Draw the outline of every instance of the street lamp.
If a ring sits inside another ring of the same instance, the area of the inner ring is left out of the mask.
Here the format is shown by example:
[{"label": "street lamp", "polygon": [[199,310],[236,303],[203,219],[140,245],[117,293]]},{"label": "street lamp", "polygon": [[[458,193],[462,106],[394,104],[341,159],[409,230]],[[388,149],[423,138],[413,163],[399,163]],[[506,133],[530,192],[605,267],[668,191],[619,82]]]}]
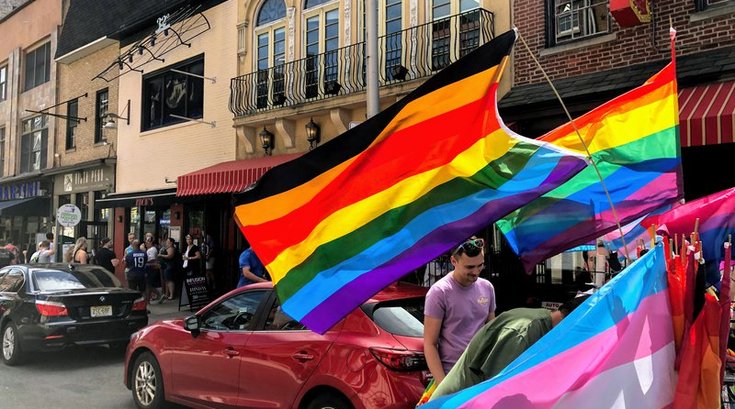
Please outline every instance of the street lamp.
[{"label": "street lamp", "polygon": [[306,130],[306,138],[309,143],[309,149],[311,150],[319,144],[320,140],[320,127],[315,123],[311,117],[310,120],[305,126]]},{"label": "street lamp", "polygon": [[271,155],[274,143],[274,134],[268,131],[264,126],[263,130],[259,134],[261,141],[262,148],[264,149],[266,155],[269,156]]}]

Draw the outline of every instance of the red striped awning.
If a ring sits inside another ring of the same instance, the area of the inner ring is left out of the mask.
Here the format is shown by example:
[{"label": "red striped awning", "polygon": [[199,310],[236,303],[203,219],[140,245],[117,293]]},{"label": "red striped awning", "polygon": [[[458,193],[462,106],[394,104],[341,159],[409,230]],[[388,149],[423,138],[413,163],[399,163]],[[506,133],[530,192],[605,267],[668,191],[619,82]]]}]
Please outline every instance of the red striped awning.
[{"label": "red striped awning", "polygon": [[302,155],[302,153],[291,154],[225,162],[177,177],[177,196],[186,196],[229,193],[233,193],[241,191],[255,182],[268,170],[273,167],[291,160]]},{"label": "red striped awning", "polygon": [[682,147],[710,145],[735,142],[735,81],[728,81],[681,89],[679,93],[680,135]]}]

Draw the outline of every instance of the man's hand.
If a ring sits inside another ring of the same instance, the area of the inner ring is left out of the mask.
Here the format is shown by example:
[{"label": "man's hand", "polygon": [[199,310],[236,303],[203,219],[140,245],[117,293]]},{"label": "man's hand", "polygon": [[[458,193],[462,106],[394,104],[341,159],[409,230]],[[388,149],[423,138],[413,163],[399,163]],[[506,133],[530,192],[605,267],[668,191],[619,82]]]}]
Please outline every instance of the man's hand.
[{"label": "man's hand", "polygon": [[424,321],[424,352],[426,361],[429,369],[433,376],[436,385],[438,386],[444,378],[445,375],[438,349],[438,340],[441,328],[442,321],[441,319],[425,316]]}]

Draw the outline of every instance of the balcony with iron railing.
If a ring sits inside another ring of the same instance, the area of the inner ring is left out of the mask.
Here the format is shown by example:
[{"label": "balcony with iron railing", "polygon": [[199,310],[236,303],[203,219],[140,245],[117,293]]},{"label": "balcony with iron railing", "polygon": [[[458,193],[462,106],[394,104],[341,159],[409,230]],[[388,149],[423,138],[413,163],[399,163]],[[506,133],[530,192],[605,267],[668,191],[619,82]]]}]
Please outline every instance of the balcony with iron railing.
[{"label": "balcony with iron railing", "polygon": [[[361,92],[366,89],[365,42],[355,44],[243,75],[231,80],[230,110],[238,117]],[[492,12],[482,9],[476,9],[409,28],[378,38],[379,82],[381,87],[428,77],[488,41],[494,37],[494,16]]]}]

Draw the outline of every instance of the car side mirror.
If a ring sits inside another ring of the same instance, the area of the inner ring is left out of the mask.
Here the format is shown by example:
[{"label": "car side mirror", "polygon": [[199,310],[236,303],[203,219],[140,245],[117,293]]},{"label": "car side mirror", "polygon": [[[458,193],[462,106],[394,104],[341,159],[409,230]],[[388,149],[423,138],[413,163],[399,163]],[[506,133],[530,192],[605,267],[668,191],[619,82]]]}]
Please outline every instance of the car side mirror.
[{"label": "car side mirror", "polygon": [[193,316],[186,317],[184,321],[184,327],[187,331],[191,332],[193,337],[197,337],[200,332],[200,326],[199,317],[195,315],[191,315]]}]

